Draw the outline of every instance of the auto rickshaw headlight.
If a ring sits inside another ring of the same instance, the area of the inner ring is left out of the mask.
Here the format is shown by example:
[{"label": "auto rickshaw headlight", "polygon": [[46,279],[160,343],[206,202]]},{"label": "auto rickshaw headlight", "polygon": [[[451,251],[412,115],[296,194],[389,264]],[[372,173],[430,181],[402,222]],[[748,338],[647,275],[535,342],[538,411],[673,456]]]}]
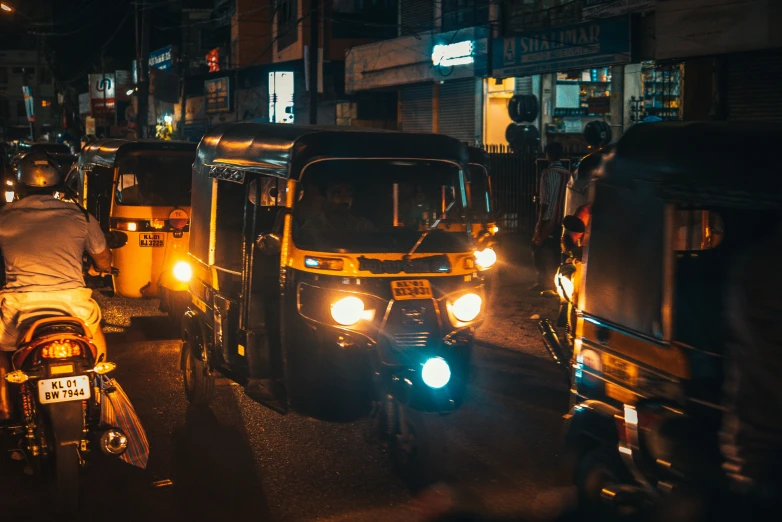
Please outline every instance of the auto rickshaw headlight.
[{"label": "auto rickshaw headlight", "polygon": [[422,379],[427,386],[434,389],[438,389],[447,385],[451,377],[451,371],[447,362],[442,357],[434,357],[429,359],[423,364],[422,373]]},{"label": "auto rickshaw headlight", "polygon": [[364,315],[364,303],[360,298],[353,296],[349,296],[340,299],[331,304],[331,314],[333,319],[339,324],[343,326],[350,326],[358,322]]},{"label": "auto rickshaw headlight", "polygon": [[492,248],[488,247],[481,251],[475,251],[474,254],[476,259],[476,263],[480,269],[487,269],[494,265],[497,260],[497,256],[495,251]]},{"label": "auto rickshaw headlight", "polygon": [[191,280],[192,276],[192,268],[187,262],[183,261],[179,261],[174,265],[173,270],[173,274],[175,279],[183,283],[187,283]]},{"label": "auto rickshaw headlight", "polygon": [[472,293],[461,295],[451,306],[451,310],[454,316],[458,321],[465,322],[469,322],[475,319],[480,313],[482,304],[482,300],[479,295]]}]

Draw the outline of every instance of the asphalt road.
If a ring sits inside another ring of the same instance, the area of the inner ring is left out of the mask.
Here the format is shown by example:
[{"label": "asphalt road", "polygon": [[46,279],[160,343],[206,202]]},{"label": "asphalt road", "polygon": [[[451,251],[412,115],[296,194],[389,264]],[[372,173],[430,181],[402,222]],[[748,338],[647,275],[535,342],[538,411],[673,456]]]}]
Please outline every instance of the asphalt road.
[{"label": "asphalt road", "polygon": [[[126,390],[146,428],[151,448],[148,468],[141,470],[93,451],[83,474],[81,504],[86,518],[130,521],[221,520],[241,521],[354,520],[390,521],[415,519],[412,494],[393,472],[388,458],[377,444],[367,441],[368,420],[332,424],[292,414],[281,416],[250,400],[239,387],[221,379],[210,409],[188,408],[178,367],[179,342],[170,339],[170,331],[155,302],[99,296],[109,332],[110,358],[119,364],[115,376]],[[517,261],[500,267],[503,284],[493,288],[490,318],[481,328],[474,356],[474,371],[466,402],[460,411],[442,419],[448,456],[443,482],[469,490],[489,515],[512,516],[528,512],[539,494],[561,485],[561,416],[567,408],[567,387],[563,377],[543,350],[533,314],[554,315],[554,303],[525,290],[532,281],[521,252],[503,257]],[[1,520],[64,520],[48,516],[47,499],[35,481],[23,474],[21,463],[10,461],[5,452],[0,457]]]}]

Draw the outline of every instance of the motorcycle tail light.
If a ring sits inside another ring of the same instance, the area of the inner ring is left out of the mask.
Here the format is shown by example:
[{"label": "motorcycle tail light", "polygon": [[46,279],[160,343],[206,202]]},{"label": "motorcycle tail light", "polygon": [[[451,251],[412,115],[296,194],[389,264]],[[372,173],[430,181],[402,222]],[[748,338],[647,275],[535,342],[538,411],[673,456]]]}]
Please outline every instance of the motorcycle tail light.
[{"label": "motorcycle tail light", "polygon": [[48,359],[59,359],[75,357],[82,355],[82,346],[67,340],[56,341],[46,345],[41,352],[43,358]]}]

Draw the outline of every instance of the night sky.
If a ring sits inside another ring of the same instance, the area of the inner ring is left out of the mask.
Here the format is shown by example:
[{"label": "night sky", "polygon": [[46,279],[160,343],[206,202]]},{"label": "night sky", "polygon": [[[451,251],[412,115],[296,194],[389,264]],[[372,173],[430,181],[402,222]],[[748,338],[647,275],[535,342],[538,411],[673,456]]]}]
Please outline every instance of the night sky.
[{"label": "night sky", "polygon": [[[120,69],[131,70],[132,61],[135,57],[135,5],[151,11],[150,51],[179,41],[181,19],[176,10],[182,5],[182,0],[8,0],[11,4],[30,13],[30,20],[16,14],[11,21],[8,17],[0,23],[0,46],[7,49],[24,46],[19,43],[24,42],[14,30],[22,30],[28,33],[41,33],[45,40],[59,84],[73,86],[79,93],[87,90],[87,73],[101,71],[101,56],[103,55],[107,72]],[[51,10],[53,21],[38,13],[34,4],[40,4]],[[27,47],[35,46],[35,40],[28,38]],[[141,22],[139,13],[139,29]]]}]

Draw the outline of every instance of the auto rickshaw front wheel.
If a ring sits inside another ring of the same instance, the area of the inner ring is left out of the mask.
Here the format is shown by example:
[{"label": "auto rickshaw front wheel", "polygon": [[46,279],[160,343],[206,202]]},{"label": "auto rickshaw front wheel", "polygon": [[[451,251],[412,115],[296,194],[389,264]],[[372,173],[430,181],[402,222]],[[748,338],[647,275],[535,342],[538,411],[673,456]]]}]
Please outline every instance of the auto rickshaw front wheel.
[{"label": "auto rickshaw front wheel", "polygon": [[194,354],[193,347],[193,343],[199,343],[198,339],[193,339],[191,332],[185,332],[185,339],[182,344],[183,379],[185,391],[188,401],[194,405],[208,405],[211,401],[214,395],[215,381],[215,377],[209,373],[207,365],[203,360],[199,360]]},{"label": "auto rickshaw front wheel", "polygon": [[390,440],[389,448],[390,454],[395,471],[410,488],[415,491],[423,489],[442,479],[446,450],[444,432],[439,415],[423,413],[398,403],[394,405],[396,411],[395,428]]}]

